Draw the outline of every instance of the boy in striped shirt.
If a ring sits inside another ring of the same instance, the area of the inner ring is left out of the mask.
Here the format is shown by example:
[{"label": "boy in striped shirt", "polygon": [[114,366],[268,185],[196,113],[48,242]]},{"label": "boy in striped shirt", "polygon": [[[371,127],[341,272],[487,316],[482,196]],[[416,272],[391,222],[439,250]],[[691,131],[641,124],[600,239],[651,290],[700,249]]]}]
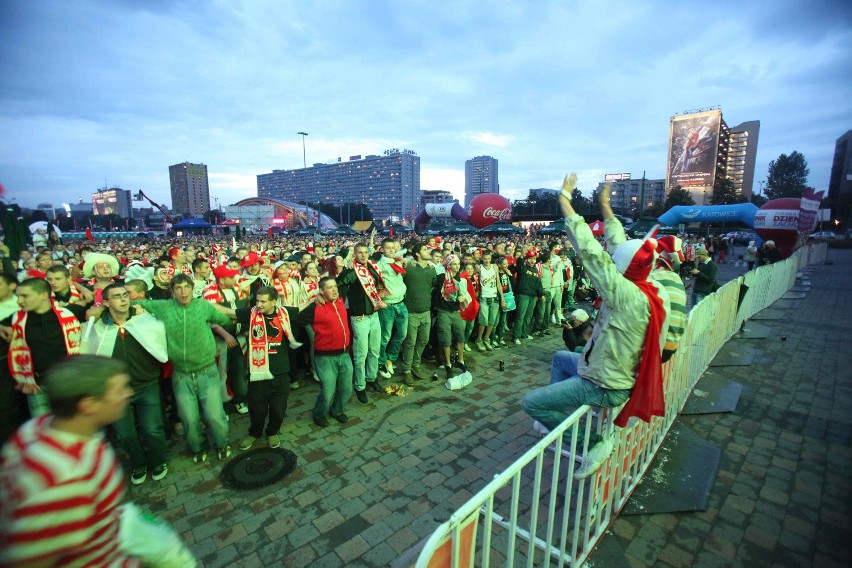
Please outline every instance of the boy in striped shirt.
[{"label": "boy in striped shirt", "polygon": [[125,493],[124,476],[110,444],[104,439],[101,429],[121,418],[133,393],[129,385],[130,378],[122,361],[91,355],[79,355],[59,364],[49,372],[45,387],[54,413],[34,418],[22,426],[4,448],[0,460],[0,566],[138,566],[141,562],[124,554],[119,548],[120,506]]}]

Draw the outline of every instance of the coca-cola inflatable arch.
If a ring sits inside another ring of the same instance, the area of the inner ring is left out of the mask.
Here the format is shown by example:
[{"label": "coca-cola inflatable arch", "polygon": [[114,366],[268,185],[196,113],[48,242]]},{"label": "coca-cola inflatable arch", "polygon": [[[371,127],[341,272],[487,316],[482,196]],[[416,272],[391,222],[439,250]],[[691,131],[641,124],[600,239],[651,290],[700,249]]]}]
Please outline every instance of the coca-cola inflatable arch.
[{"label": "coca-cola inflatable arch", "polygon": [[427,204],[424,209],[414,220],[416,226],[420,231],[427,226],[432,217],[450,217],[463,222],[467,222],[480,230],[498,221],[511,221],[512,213],[511,203],[504,197],[498,194],[490,193],[483,193],[473,198],[466,211],[458,203],[448,204],[444,203],[438,204]]}]

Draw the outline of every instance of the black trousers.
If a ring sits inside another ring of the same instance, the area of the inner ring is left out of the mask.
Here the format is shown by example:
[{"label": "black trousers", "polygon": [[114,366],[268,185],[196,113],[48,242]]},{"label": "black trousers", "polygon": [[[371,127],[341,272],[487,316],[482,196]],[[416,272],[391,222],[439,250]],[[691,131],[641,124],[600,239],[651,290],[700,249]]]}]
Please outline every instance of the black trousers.
[{"label": "black trousers", "polygon": [[247,398],[250,418],[249,435],[259,438],[264,432],[264,426],[266,425],[265,431],[267,436],[277,434],[283,422],[290,390],[290,378],[288,373],[274,375],[271,380],[250,381],[248,387],[248,394]]}]

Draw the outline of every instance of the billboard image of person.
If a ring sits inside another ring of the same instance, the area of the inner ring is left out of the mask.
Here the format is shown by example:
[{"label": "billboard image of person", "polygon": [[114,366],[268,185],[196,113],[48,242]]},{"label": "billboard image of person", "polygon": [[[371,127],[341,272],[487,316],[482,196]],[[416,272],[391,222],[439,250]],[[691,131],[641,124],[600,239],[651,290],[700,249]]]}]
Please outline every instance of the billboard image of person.
[{"label": "billboard image of person", "polygon": [[669,159],[667,173],[667,187],[679,186],[685,188],[712,187],[714,182],[718,149],[721,118],[721,110],[711,111],[672,117],[670,124]]}]

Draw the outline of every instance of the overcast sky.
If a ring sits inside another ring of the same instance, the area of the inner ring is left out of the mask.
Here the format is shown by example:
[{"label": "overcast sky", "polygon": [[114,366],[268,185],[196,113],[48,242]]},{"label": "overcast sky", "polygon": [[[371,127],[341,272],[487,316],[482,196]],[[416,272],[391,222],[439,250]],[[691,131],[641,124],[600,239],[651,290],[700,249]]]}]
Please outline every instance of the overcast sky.
[{"label": "overcast sky", "polygon": [[685,110],[720,105],[729,127],[748,120],[761,120],[755,184],[766,177],[768,162],[782,153],[803,152],[810,166],[810,185],[827,188],[835,140],[852,127],[852,1],[707,2],[513,1],[221,1],[217,2],[0,0],[0,184],[23,206],[74,201],[105,185],[144,190],[153,198],[171,206],[168,165],[186,161],[208,164],[210,191],[224,205],[256,194],[256,174],[302,166],[302,140],[297,131],[306,131],[307,164],[399,147],[414,150],[421,158],[421,189],[446,189],[463,196],[465,160],[482,154],[498,158],[501,193],[513,199],[526,197],[529,188],[558,187],[565,172],[578,171],[580,188],[587,196],[607,172],[627,172],[659,179],[665,176],[669,117]]}]

